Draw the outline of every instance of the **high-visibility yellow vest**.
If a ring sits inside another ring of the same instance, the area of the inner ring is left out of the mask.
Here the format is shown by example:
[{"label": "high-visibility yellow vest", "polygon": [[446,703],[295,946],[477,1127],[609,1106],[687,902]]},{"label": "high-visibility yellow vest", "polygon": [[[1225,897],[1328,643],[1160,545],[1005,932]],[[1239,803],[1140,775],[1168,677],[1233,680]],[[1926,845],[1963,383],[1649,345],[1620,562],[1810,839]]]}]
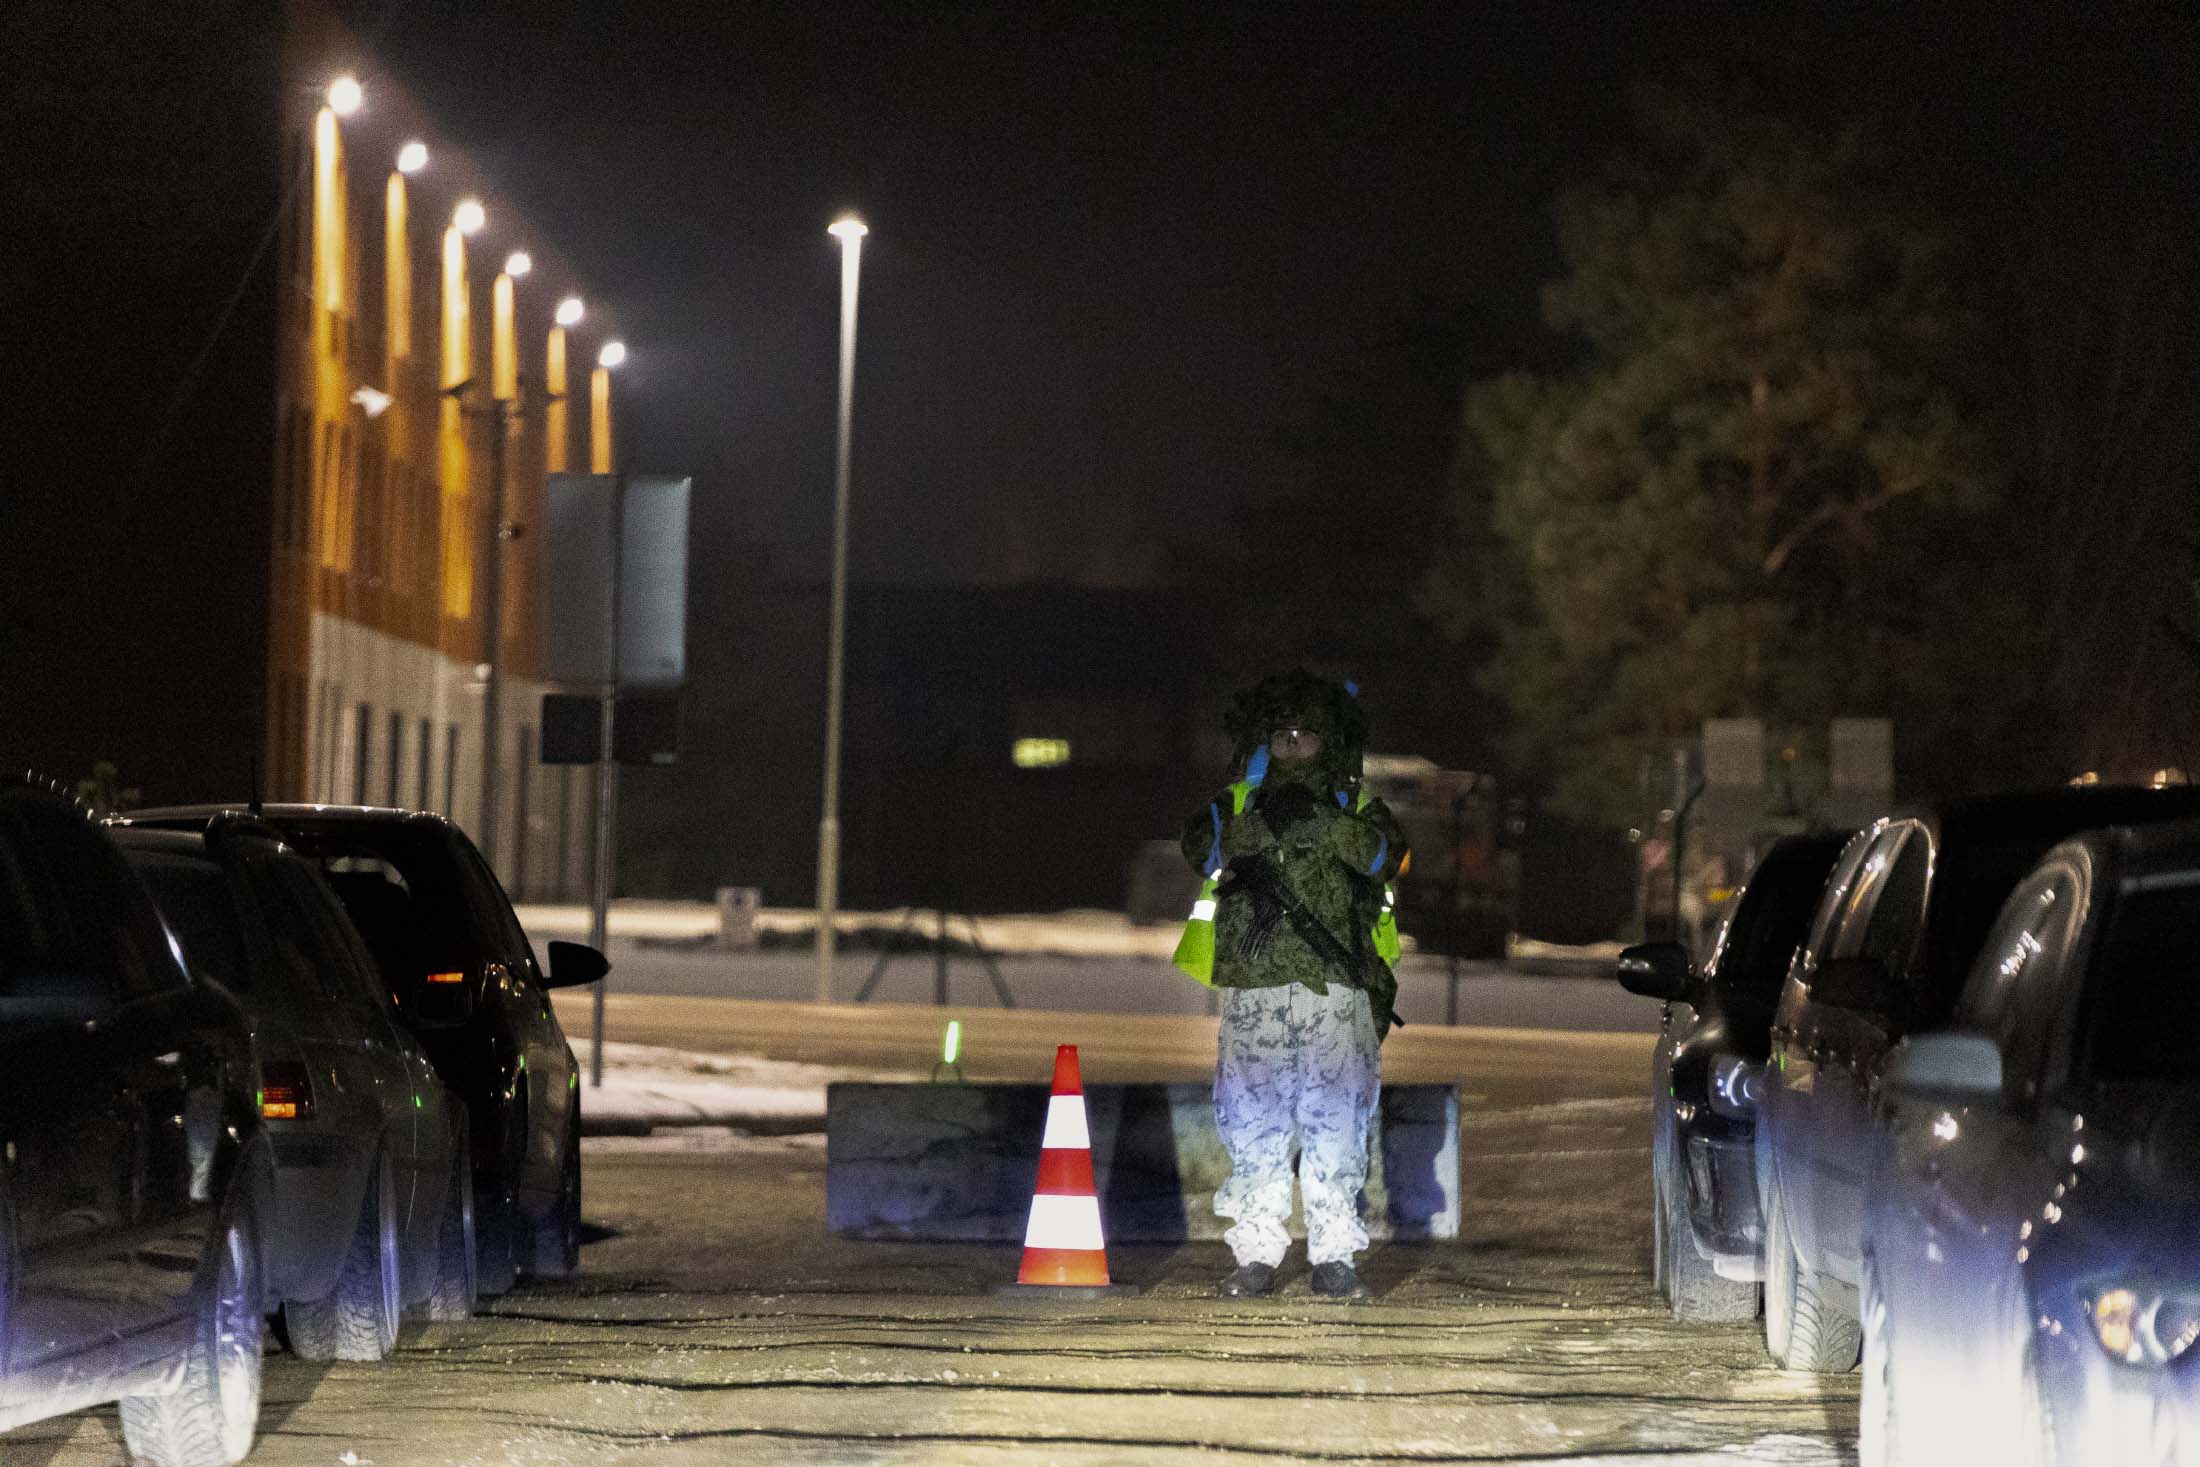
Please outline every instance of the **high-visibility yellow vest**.
[{"label": "high-visibility yellow vest", "polygon": [[[1216,842],[1210,853],[1210,867],[1204,874],[1201,887],[1172,958],[1174,965],[1202,984],[1212,986],[1215,949],[1216,892],[1223,874],[1219,843],[1219,813]],[[1255,785],[1251,780],[1240,780],[1229,787],[1233,815],[1241,813]]]},{"label": "high-visibility yellow vest", "polygon": [[[1214,973],[1216,894],[1222,875],[1217,812],[1217,841],[1211,852],[1212,860],[1172,958],[1174,965],[1200,983],[1212,986]],[[1395,965],[1400,957],[1401,945],[1394,914],[1395,892],[1393,884],[1385,883],[1383,905],[1372,932],[1376,952],[1386,964]],[[1233,815],[1241,814],[1257,783],[1246,779],[1229,786]],[[1364,788],[1359,793],[1354,809],[1364,809],[1372,797]]]}]

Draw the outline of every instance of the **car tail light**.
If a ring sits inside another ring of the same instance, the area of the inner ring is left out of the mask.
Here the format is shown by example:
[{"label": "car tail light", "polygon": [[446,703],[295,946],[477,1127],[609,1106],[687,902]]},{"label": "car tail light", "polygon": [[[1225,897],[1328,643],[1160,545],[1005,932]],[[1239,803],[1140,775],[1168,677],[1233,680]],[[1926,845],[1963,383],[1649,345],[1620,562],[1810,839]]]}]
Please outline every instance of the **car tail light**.
[{"label": "car tail light", "polygon": [[262,1081],[259,1097],[260,1113],[265,1120],[301,1120],[310,1118],[313,1112],[313,1099],[309,1073],[302,1064],[275,1063],[262,1066]]},{"label": "car tail light", "polygon": [[431,985],[454,985],[464,983],[466,975],[464,971],[432,972],[426,975],[425,982]]}]

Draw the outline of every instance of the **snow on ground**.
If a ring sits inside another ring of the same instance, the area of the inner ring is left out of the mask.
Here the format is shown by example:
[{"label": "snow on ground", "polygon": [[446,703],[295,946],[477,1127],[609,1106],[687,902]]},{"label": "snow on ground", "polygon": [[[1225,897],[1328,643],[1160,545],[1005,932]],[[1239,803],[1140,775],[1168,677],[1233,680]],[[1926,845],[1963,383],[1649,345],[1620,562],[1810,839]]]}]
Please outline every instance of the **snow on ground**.
[{"label": "snow on ground", "polygon": [[[990,915],[974,919],[983,948],[996,955],[1167,959],[1173,954],[1182,926],[1175,921],[1139,926],[1118,910],[1076,909],[1050,913]],[[711,942],[721,931],[718,909],[711,903],[629,899],[614,903],[608,918],[611,936],[668,942]],[[522,904],[516,908],[525,930],[539,938],[585,939],[591,923],[586,906]],[[848,937],[900,929],[914,920],[924,936],[936,931],[931,909],[896,908],[873,911],[836,912],[835,931]],[[1510,955],[1518,961],[1608,963],[1621,951],[1617,942],[1570,946],[1516,938]],[[759,910],[755,922],[760,931],[783,934],[812,933],[817,925],[815,909],[772,907]],[[959,915],[949,920],[950,939],[968,940],[969,923]]]},{"label": "snow on ground", "polygon": [[827,1086],[835,1081],[919,1079],[904,1072],[822,1065],[741,1055],[708,1054],[647,1045],[606,1042],[604,1084],[582,1089],[583,1131],[589,1135],[648,1133],[661,1127],[732,1126],[751,1133],[823,1131]]}]

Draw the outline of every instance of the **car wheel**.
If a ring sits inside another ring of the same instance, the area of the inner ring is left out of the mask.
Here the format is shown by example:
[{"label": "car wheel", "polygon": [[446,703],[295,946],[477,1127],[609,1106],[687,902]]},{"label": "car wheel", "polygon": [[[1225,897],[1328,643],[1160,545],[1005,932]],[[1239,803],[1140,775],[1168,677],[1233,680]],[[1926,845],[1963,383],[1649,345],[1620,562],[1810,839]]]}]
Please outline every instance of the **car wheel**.
[{"label": "car wheel", "polygon": [[386,1149],[378,1153],[354,1233],[333,1289],[325,1299],[311,1302],[285,1301],[284,1317],[293,1350],[304,1360],[376,1361],[387,1356],[396,1342],[402,1306],[394,1164]]},{"label": "car wheel", "polygon": [[187,1353],[181,1387],[172,1394],[129,1396],[119,1402],[123,1437],[133,1459],[152,1467],[228,1467],[243,1460],[252,1447],[259,1413],[264,1319],[259,1283],[262,1266],[257,1219],[242,1187],[238,1199],[219,1233],[216,1259],[199,1305],[199,1318]]},{"label": "car wheel", "polygon": [[473,1173],[469,1139],[462,1127],[454,1149],[453,1171],[439,1228],[436,1282],[426,1302],[425,1313],[430,1321],[455,1322],[471,1318],[478,1299],[478,1252]]},{"label": "car wheel", "polygon": [[1903,1460],[1896,1409],[1887,1305],[1878,1284],[1875,1269],[1867,1260],[1860,1294],[1862,1379],[1859,1412],[1859,1467],[1897,1467]]},{"label": "car wheel", "polygon": [[1663,1273],[1674,1319],[1683,1322],[1730,1322],[1756,1319],[1759,1306],[1759,1288],[1754,1282],[1726,1279],[1696,1250],[1691,1227],[1675,1188],[1665,1188],[1664,1214],[1660,1231],[1665,1251]]},{"label": "car wheel", "polygon": [[1768,1222],[1764,1306],[1766,1344],[1775,1361],[1785,1369],[1816,1372],[1844,1372],[1857,1367],[1861,1344],[1860,1323],[1842,1309],[1829,1276],[1802,1267],[1795,1253],[1779,1194],[1775,1188]]},{"label": "car wheel", "polygon": [[581,1167],[577,1117],[568,1123],[556,1210],[553,1215],[535,1228],[533,1274],[545,1278],[568,1278],[578,1270],[581,1232]]}]

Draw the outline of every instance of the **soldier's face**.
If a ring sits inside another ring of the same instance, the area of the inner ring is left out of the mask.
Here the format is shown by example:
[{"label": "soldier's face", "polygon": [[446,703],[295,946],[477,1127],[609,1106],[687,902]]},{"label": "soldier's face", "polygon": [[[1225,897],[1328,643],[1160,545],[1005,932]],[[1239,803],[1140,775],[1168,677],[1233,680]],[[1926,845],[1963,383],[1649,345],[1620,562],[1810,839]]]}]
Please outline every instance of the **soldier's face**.
[{"label": "soldier's face", "polygon": [[1296,728],[1277,729],[1272,735],[1268,745],[1271,757],[1280,762],[1293,762],[1314,758],[1322,747],[1320,736],[1313,731]]}]

